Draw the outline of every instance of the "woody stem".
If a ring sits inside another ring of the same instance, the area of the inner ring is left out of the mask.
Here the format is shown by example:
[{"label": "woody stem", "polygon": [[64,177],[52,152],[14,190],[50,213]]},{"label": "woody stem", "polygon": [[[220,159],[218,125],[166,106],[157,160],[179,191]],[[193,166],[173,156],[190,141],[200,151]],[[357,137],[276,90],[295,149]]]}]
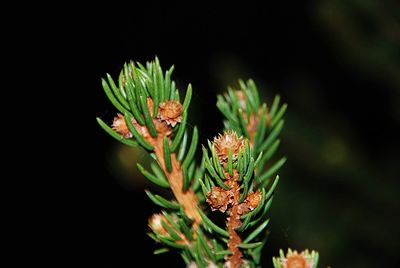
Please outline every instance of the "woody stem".
[{"label": "woody stem", "polygon": [[160,134],[156,138],[152,138],[148,141],[154,146],[154,150],[156,157],[168,180],[172,191],[176,199],[180,205],[182,205],[187,216],[194,221],[193,228],[196,230],[198,226],[201,221],[201,217],[198,211],[197,207],[198,201],[194,193],[190,188],[185,192],[182,191],[183,181],[183,175],[180,163],[177,158],[175,153],[171,153],[171,158],[172,170],[169,172],[166,167],[165,159],[164,155],[163,138]]},{"label": "woody stem", "polygon": [[243,255],[238,246],[242,241],[240,237],[237,233],[235,229],[242,225],[238,211],[240,192],[240,187],[238,183],[237,183],[233,177],[228,183],[232,185],[230,191],[233,192],[233,202],[232,207],[230,211],[230,214],[227,220],[228,233],[229,233],[228,247],[232,254],[228,258],[229,263],[230,261],[231,267],[238,268],[242,263],[242,259],[241,259]]}]

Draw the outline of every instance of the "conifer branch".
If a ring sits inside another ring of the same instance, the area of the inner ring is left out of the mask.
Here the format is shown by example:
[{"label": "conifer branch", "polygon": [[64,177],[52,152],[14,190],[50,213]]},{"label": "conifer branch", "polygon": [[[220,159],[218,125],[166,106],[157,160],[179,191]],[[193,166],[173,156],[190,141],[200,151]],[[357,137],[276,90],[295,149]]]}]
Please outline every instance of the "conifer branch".
[{"label": "conifer branch", "polygon": [[[154,153],[157,163],[164,174],[177,202],[182,206],[185,213],[192,220],[195,227],[202,221],[197,208],[198,201],[194,192],[186,187],[185,191],[182,191],[184,181],[183,170],[193,162],[193,157],[197,144],[197,131],[192,134],[195,138],[190,149],[191,158],[181,163],[174,151],[181,145],[181,140],[186,127],[186,117],[191,95],[191,86],[189,85],[183,105],[179,101],[179,93],[170,78],[173,70],[172,66],[164,76],[157,57],[154,62],[147,63],[146,67],[138,63],[138,67],[132,62],[125,64],[119,78],[119,87],[117,87],[111,76],[107,74],[107,81],[103,79],[102,84],[107,96],[117,109],[125,115],[118,114],[114,119],[111,130],[101,119],[97,119],[99,123],[110,135],[126,144],[134,146],[140,145],[145,149]],[[150,180],[158,185],[165,186],[165,181],[150,172],[139,166],[140,171]],[[181,151],[186,149],[181,146]]]},{"label": "conifer branch", "polygon": [[[256,85],[251,79],[246,82],[239,80],[240,90],[228,89],[227,93],[218,96],[217,106],[224,116],[225,132],[207,143],[209,148],[203,147],[203,157],[200,164],[195,161],[195,155],[198,145],[198,131],[196,126],[190,136],[187,127],[188,109],[192,94],[192,85],[188,85],[183,103],[172,77],[174,65],[164,73],[157,58],[153,61],[145,64],[130,62],[125,64],[117,83],[107,73],[107,78],[102,80],[102,85],[107,97],[119,112],[109,127],[102,119],[97,118],[99,125],[115,139],[129,146],[140,146],[153,156],[156,161],[151,164],[151,172],[138,163],[138,169],[148,180],[161,187],[171,190],[175,199],[170,200],[146,190],[149,199],[164,210],[159,213],[152,215],[149,220],[149,237],[163,244],[154,254],[161,254],[173,249],[177,249],[188,267],[208,268],[213,267],[260,267],[261,251],[266,242],[266,229],[270,220],[268,214],[279,178],[276,174],[286,161],[284,157],[279,158],[275,162],[271,162],[280,144],[279,136],[284,124],[283,116],[286,110],[286,104],[280,105],[280,97],[276,96],[270,108],[260,100]],[[308,265],[299,267],[315,268],[318,261],[318,253],[305,251],[300,254],[289,249],[288,255],[273,259],[274,268],[291,268],[289,264],[301,259]],[[218,210],[226,216],[224,225],[214,219],[208,214]]]}]

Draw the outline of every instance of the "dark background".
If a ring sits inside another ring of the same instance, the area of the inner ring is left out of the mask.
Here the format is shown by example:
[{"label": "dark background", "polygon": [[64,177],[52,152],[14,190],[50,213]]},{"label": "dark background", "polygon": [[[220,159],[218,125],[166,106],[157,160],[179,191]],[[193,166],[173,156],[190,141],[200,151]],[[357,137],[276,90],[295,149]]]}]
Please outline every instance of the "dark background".
[{"label": "dark background", "polygon": [[189,82],[193,84],[194,94],[190,111],[190,124],[199,126],[201,143],[217,134],[222,128],[222,117],[215,106],[216,94],[223,92],[227,85],[236,85],[237,78],[253,78],[261,91],[262,97],[270,104],[274,95],[278,93],[289,106],[279,154],[288,156],[288,161],[281,173],[281,178],[271,211],[270,237],[264,251],[264,267],[272,266],[271,257],[278,254],[279,248],[315,249],[320,252],[320,267],[395,267],[400,265],[399,248],[399,191],[400,57],[400,31],[399,6],[395,1],[324,0],[320,1],[273,1],[257,5],[250,2],[222,7],[172,3],[122,6],[103,6],[87,15],[85,36],[78,45],[85,48],[85,57],[90,59],[90,68],[86,68],[85,76],[89,83],[83,92],[90,96],[90,122],[93,132],[88,140],[92,146],[84,157],[90,158],[89,172],[81,179],[89,182],[82,192],[89,201],[81,221],[87,233],[83,241],[84,254],[90,251],[92,261],[108,267],[138,267],[139,259],[151,268],[161,264],[172,267],[183,267],[183,262],[176,253],[153,256],[152,251],[158,247],[146,234],[148,217],[157,210],[145,196],[143,189],[150,186],[137,174],[135,163],[147,161],[142,150],[132,150],[120,145],[104,133],[96,124],[95,117],[99,116],[110,124],[116,111],[108,101],[101,87],[100,78],[109,73],[116,78],[124,62],[131,59],[144,62],[158,56],[164,69],[175,64],[175,79],[179,88],[185,89]]}]

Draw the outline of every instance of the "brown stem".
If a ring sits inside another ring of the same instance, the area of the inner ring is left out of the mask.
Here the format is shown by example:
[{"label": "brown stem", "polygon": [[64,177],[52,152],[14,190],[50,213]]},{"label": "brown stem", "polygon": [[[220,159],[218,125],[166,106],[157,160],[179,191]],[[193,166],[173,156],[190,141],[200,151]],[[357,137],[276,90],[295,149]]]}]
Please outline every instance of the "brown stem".
[{"label": "brown stem", "polygon": [[158,162],[166,175],[173,193],[178,203],[182,205],[187,216],[194,221],[193,228],[196,230],[198,226],[201,221],[201,217],[198,211],[197,207],[198,201],[193,191],[189,189],[185,192],[182,191],[183,181],[183,175],[180,163],[177,158],[175,153],[171,153],[171,160],[172,168],[171,172],[168,172],[166,167],[164,155],[163,140],[162,135],[159,135],[155,138],[149,137],[146,139],[150,144],[154,146],[154,151]]},{"label": "brown stem", "polygon": [[[163,140],[165,136],[169,137],[172,132],[171,128],[166,121],[168,121],[171,125],[181,121],[180,115],[181,111],[181,107],[180,103],[174,102],[168,102],[159,107],[164,109],[161,114],[162,118],[165,114],[170,120],[163,120],[157,117],[152,120],[157,133],[157,137],[152,137],[149,130],[146,125],[141,125],[133,118],[130,120],[136,129],[148,143],[154,147],[154,151],[157,160],[160,166],[163,170],[168,180],[173,193],[177,201],[183,207],[186,214],[189,218],[193,220],[193,227],[195,231],[202,220],[197,207],[198,201],[194,192],[190,189],[188,189],[184,192],[182,191],[183,181],[183,173],[179,162],[174,152],[170,154],[171,158],[172,170],[169,172],[166,167],[164,152],[164,145]],[[130,132],[123,116],[119,114],[114,119],[112,126],[117,132],[124,136],[131,137],[132,135]],[[151,98],[147,98],[147,103],[150,111],[153,111],[153,102]],[[169,118],[171,114],[171,108],[174,116],[173,119]],[[177,113],[180,116],[176,116]]]},{"label": "brown stem", "polygon": [[228,257],[227,261],[230,263],[230,267],[237,268],[242,264],[242,259],[241,259],[243,255],[238,246],[242,241],[240,237],[237,233],[235,229],[241,226],[242,224],[238,210],[239,209],[240,187],[236,180],[238,179],[238,174],[235,169],[234,176],[230,177],[229,174],[226,174],[228,179],[227,184],[232,187],[229,191],[233,194],[233,199],[232,206],[230,210],[229,216],[227,219],[227,224],[229,236],[228,247],[232,254]]}]

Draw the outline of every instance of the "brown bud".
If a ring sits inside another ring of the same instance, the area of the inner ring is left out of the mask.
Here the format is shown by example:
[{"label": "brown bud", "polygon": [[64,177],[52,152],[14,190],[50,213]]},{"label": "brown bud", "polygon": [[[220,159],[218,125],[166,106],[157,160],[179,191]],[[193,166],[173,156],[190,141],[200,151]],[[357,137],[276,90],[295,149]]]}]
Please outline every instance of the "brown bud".
[{"label": "brown bud", "polygon": [[155,127],[157,132],[164,135],[169,136],[172,134],[172,130],[170,126],[164,121],[161,120],[157,118],[158,119],[153,119],[153,123]]},{"label": "brown bud", "polygon": [[155,233],[159,234],[164,235],[168,234],[167,230],[163,227],[162,222],[163,221],[167,223],[168,223],[167,219],[166,218],[163,214],[153,214],[149,219],[149,226]]},{"label": "brown bud", "polygon": [[179,101],[171,100],[169,101],[163,102],[159,104],[159,112],[158,116],[161,120],[166,121],[167,124],[172,126],[173,127],[179,122],[181,122],[182,118],[182,106]]},{"label": "brown bud", "polygon": [[214,186],[213,186],[210,191],[207,195],[207,202],[211,207],[212,211],[219,210],[222,212],[225,212],[227,208],[228,204],[230,204],[232,201],[233,196],[231,192],[230,191],[226,191],[220,187]]},{"label": "brown bud", "polygon": [[214,138],[214,143],[215,149],[219,159],[221,162],[225,162],[228,160],[229,150],[232,149],[232,155],[234,160],[237,159],[237,156],[241,147],[244,146],[244,141],[243,137],[238,137],[235,131],[228,131],[221,134],[219,134],[219,136]]},{"label": "brown bud", "polygon": [[253,210],[257,207],[261,200],[262,196],[261,192],[259,191],[255,192],[253,192],[249,193],[245,200],[244,199],[243,203],[239,204],[238,209],[238,214],[242,215],[248,213],[248,212]]},{"label": "brown bud", "polygon": [[256,191],[256,192],[249,193],[246,199],[246,200],[248,203],[251,210],[255,209],[258,205],[261,200],[262,196],[261,192],[260,191]]},{"label": "brown bud", "polygon": [[300,253],[300,254],[295,251],[292,252],[287,254],[286,258],[281,259],[282,268],[312,268],[313,266],[313,262],[310,257],[309,255],[304,252]]},{"label": "brown bud", "polygon": [[118,113],[116,117],[115,116],[111,126],[113,130],[120,134],[125,138],[130,138],[132,137],[132,133],[130,132],[123,115]]},{"label": "brown bud", "polygon": [[296,254],[298,255],[293,255],[287,258],[286,267],[289,268],[305,268],[308,266],[306,266],[307,264],[305,258],[301,255],[300,255]]}]

